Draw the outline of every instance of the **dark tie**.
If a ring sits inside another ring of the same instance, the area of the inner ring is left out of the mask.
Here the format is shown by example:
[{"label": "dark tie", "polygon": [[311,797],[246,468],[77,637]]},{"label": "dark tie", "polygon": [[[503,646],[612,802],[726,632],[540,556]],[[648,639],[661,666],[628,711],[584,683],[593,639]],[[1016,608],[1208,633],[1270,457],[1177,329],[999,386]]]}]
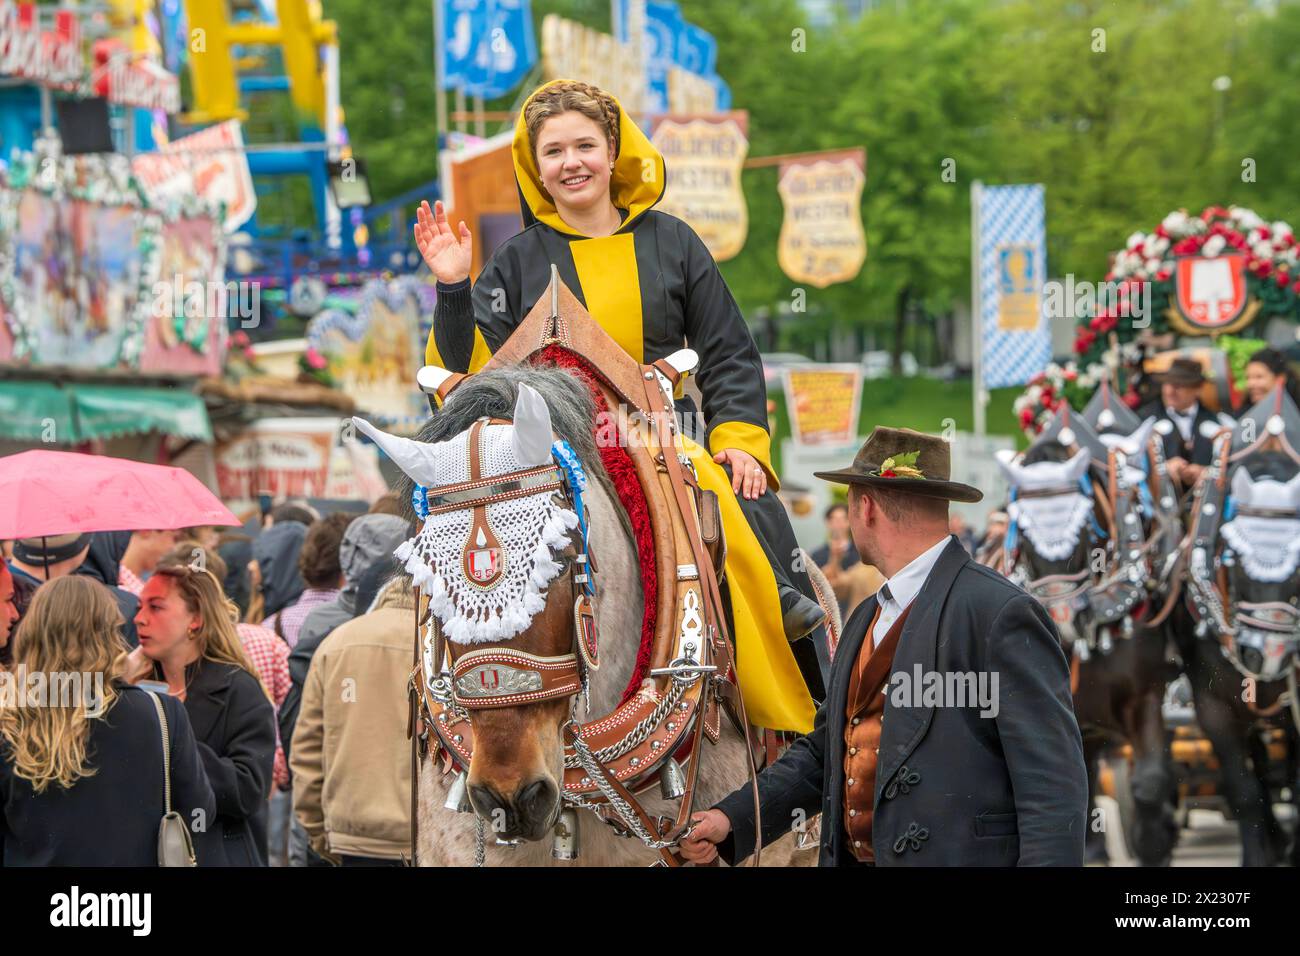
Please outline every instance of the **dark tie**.
[{"label": "dark tie", "polygon": [[878,592],[878,600],[881,605],[886,601],[893,600],[893,596],[886,581],[881,587]]}]

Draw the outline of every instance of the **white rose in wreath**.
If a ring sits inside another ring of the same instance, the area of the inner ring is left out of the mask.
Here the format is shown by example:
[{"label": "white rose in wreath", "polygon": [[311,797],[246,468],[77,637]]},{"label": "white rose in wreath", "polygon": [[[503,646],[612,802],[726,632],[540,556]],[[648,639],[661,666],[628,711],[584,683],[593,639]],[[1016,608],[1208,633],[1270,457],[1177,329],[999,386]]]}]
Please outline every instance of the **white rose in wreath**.
[{"label": "white rose in wreath", "polygon": [[1252,210],[1248,208],[1235,206],[1230,208],[1230,215],[1236,220],[1239,225],[1239,231],[1256,229],[1264,225],[1264,221]]},{"label": "white rose in wreath", "polygon": [[1145,240],[1145,234],[1140,232],[1136,232],[1131,234],[1126,243],[1126,249],[1133,250],[1137,248],[1143,244]]},{"label": "white rose in wreath", "polygon": [[1207,240],[1202,247],[1202,255],[1209,257],[1216,257],[1223,249],[1226,244],[1224,237],[1220,235],[1214,235]]},{"label": "white rose in wreath", "polygon": [[1171,213],[1162,221],[1162,225],[1167,233],[1174,238],[1182,238],[1188,227],[1188,215],[1183,211],[1179,210]]},{"label": "white rose in wreath", "polygon": [[1272,224],[1271,229],[1272,234],[1275,238],[1280,235],[1293,235],[1293,231],[1290,225],[1284,221],[1277,221]]},{"label": "white rose in wreath", "polygon": [[1271,260],[1274,252],[1271,242],[1267,240],[1261,240],[1251,246],[1254,256],[1264,260]]}]

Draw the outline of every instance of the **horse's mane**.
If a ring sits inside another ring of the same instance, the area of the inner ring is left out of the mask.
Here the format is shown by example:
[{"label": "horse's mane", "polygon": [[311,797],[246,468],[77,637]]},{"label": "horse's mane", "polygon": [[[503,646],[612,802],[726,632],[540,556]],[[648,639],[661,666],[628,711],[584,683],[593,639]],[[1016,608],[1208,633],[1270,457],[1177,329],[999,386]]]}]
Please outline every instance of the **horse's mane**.
[{"label": "horse's mane", "polygon": [[1058,441],[1049,440],[1034,443],[1025,451],[1022,464],[1029,465],[1045,462],[1058,463],[1068,461],[1072,455]]},{"label": "horse's mane", "polygon": [[1253,453],[1242,459],[1237,467],[1245,467],[1253,480],[1273,479],[1285,483],[1295,476],[1300,467],[1284,451],[1270,450]]},{"label": "horse's mane", "polygon": [[[429,443],[445,441],[467,430],[481,417],[512,419],[519,386],[526,383],[541,395],[549,410],[553,431],[570,444],[583,464],[589,480],[598,481],[615,501],[613,489],[595,444],[594,429],[596,410],[592,395],[586,384],[573,373],[561,368],[524,366],[502,366],[470,376],[457,386],[442,406],[417,433],[416,440]],[[403,474],[398,492],[405,506],[409,509],[414,483]],[[412,510],[408,517],[415,518]]]}]

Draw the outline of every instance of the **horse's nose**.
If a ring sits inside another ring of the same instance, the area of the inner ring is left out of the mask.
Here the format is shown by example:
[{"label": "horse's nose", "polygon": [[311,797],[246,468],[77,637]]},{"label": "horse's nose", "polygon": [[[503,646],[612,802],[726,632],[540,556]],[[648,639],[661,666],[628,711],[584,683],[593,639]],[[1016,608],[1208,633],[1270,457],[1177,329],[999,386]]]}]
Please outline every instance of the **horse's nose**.
[{"label": "horse's nose", "polygon": [[491,787],[484,785],[470,785],[471,803],[488,824],[491,833],[498,838],[536,840],[546,835],[553,826],[559,803],[558,791],[551,781],[540,778],[520,787],[510,798],[503,798]]}]

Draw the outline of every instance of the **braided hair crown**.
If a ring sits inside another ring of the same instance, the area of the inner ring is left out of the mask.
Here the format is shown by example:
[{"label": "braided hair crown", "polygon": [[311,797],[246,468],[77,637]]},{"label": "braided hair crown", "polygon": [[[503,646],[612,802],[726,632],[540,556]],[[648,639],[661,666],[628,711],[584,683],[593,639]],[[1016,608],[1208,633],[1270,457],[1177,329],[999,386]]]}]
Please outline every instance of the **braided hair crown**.
[{"label": "braided hair crown", "polygon": [[532,151],[536,152],[538,135],[545,120],[565,112],[575,111],[589,118],[604,130],[611,149],[611,159],[618,156],[620,145],[619,130],[620,122],[619,106],[611,95],[595,85],[575,80],[565,80],[551,84],[530,98],[525,109],[525,122]]}]

